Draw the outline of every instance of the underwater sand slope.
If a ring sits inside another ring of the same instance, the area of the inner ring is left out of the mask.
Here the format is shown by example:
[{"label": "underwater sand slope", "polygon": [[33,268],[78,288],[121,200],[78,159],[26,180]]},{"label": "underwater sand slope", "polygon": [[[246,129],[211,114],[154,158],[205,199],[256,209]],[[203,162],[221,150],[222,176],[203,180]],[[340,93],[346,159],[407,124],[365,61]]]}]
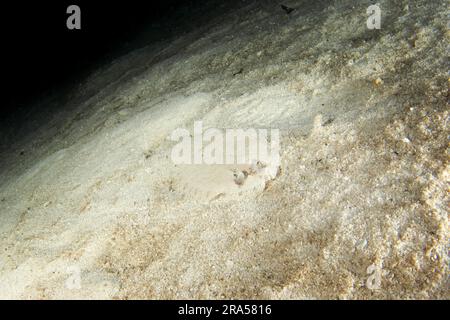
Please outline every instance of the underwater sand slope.
[{"label": "underwater sand slope", "polygon": [[[59,298],[154,299],[253,298],[276,299],[376,299],[391,298],[448,299],[448,132],[447,5],[439,1],[379,1],[385,16],[381,31],[367,31],[365,12],[371,1],[345,0],[333,3],[326,1],[285,1],[295,10],[287,15],[276,2],[247,1],[194,32],[171,42],[142,48],[97,71],[76,90],[66,109],[47,118],[37,112],[29,121],[34,133],[9,148],[3,146],[0,196],[0,298],[53,299]],[[254,185],[234,183],[233,168],[221,166],[209,167],[176,166],[169,160],[174,143],[167,138],[177,127],[191,130],[196,120],[211,128],[278,128],[281,136],[279,175]]]}]

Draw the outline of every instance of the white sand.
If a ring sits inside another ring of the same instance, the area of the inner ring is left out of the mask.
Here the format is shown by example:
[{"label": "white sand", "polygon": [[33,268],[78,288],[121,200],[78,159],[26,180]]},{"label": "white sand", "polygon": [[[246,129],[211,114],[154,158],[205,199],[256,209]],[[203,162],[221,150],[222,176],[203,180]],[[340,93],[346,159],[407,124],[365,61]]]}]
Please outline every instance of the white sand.
[{"label": "white sand", "polygon": [[[339,299],[430,298],[448,299],[448,193],[449,189],[448,142],[448,64],[446,49],[450,34],[446,26],[448,11],[445,1],[379,1],[384,13],[381,31],[366,30],[366,10],[370,1],[343,0],[335,1],[283,1],[297,10],[287,16],[275,1],[250,1],[174,41],[152,45],[133,52],[92,74],[54,113],[47,114],[42,106],[56,104],[61,100],[51,99],[37,104],[20,132],[2,127],[0,190],[0,298],[70,299],[197,298]],[[230,182],[229,167],[174,166],[169,157],[174,143],[167,139],[175,128],[191,129],[199,119],[210,128],[279,128],[281,132],[281,172],[273,181],[240,188]],[[369,285],[376,275],[381,281],[378,289]],[[80,286],[69,285],[79,270]]]}]

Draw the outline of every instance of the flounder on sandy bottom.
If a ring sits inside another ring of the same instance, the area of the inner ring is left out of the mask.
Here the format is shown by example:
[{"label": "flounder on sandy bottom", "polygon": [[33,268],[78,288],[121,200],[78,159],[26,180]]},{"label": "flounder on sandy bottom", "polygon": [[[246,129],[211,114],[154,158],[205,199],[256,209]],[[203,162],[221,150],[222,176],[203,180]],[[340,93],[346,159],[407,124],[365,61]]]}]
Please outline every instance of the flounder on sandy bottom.
[{"label": "flounder on sandy bottom", "polygon": [[177,166],[173,175],[174,179],[175,192],[180,192],[192,199],[203,201],[209,201],[225,197],[227,198],[246,194],[250,193],[256,195],[264,191],[267,183],[276,178],[280,170],[280,166],[278,162],[272,162],[253,161],[252,164],[234,165],[181,165]]}]

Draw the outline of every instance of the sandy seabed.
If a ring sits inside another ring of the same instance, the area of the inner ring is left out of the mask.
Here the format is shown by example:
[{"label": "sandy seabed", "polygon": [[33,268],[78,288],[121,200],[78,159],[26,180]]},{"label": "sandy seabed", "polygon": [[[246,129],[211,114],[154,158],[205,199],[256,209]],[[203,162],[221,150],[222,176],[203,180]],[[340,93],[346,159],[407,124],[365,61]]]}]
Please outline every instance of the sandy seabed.
[{"label": "sandy seabed", "polygon": [[[383,13],[382,30],[368,30],[366,25],[368,1],[341,0],[337,1],[284,1],[295,10],[287,16],[276,1],[242,1],[237,4],[217,4],[218,14],[206,24],[175,38],[138,48],[96,71],[62,98],[51,97],[36,104],[19,130],[4,125],[1,129],[0,216],[0,299],[210,299],[229,298],[280,299],[448,299],[449,110],[448,105],[448,4],[438,0],[378,0]],[[214,128],[278,128],[281,136],[281,165],[277,177],[262,186],[233,186],[223,168],[206,166],[176,166],[169,160],[174,143],[167,138],[177,127],[192,130],[195,120]]]}]

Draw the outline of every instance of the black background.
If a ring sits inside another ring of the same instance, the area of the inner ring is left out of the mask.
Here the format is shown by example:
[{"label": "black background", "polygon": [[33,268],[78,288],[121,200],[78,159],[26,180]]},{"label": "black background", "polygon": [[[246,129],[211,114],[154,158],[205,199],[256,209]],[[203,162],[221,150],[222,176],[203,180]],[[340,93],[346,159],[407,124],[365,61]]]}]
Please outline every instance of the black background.
[{"label": "black background", "polygon": [[182,316],[178,315],[179,308],[186,305],[193,306],[210,307],[221,310],[224,304],[229,305],[243,305],[247,304],[270,305],[272,311],[270,315],[224,315],[220,313],[214,313],[209,319],[325,319],[329,317],[333,318],[364,319],[383,319],[387,317],[395,317],[400,319],[407,318],[429,317],[432,309],[431,315],[444,314],[448,301],[234,301],[108,301],[86,302],[74,301],[8,302],[0,303],[4,310],[19,317],[31,314],[56,319],[68,314],[74,319],[98,316],[100,318],[105,318],[110,315],[114,318],[121,319],[128,319],[134,316],[145,319],[208,319],[204,316]]},{"label": "black background", "polygon": [[[201,1],[190,0],[142,1],[131,0],[116,2],[101,0],[55,0],[29,1],[15,1],[8,4],[1,4],[1,38],[2,48],[1,69],[3,98],[0,115],[4,115],[35,101],[44,95],[56,90],[63,84],[83,75],[85,71],[109,57],[113,51],[125,44],[144,28],[148,28],[159,23],[170,24],[171,14],[175,7],[195,5]],[[66,12],[68,6],[74,4],[80,6],[82,30],[67,30],[66,21],[69,16]]]}]

